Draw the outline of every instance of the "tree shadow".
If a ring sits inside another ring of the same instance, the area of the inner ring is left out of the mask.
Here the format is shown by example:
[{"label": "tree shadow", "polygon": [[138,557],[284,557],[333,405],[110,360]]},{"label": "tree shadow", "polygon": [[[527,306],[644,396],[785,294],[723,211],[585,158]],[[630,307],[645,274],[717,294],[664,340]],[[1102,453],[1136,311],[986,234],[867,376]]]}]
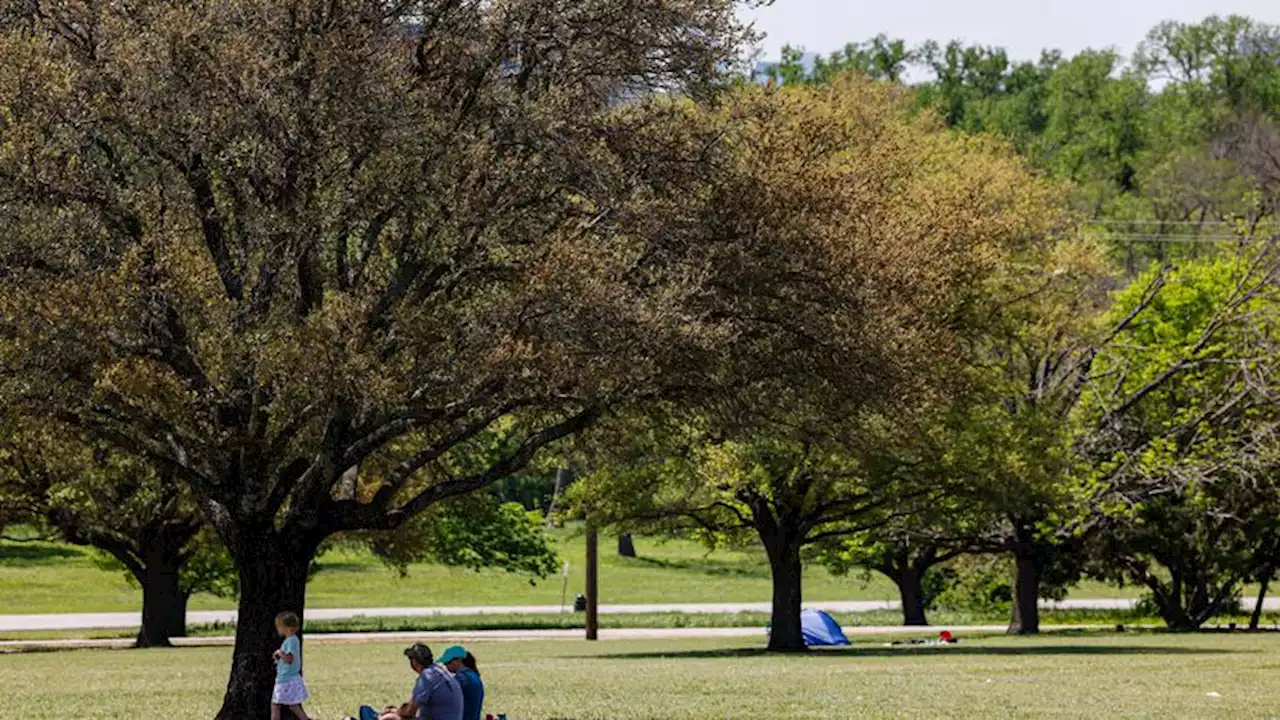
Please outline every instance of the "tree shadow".
[{"label": "tree shadow", "polygon": [[1151,655],[1215,655],[1248,654],[1253,651],[1243,651],[1182,647],[1102,645],[1040,645],[1008,646],[958,645],[948,646],[903,644],[888,646],[855,645],[845,647],[816,649],[803,653],[777,653],[757,648],[674,651],[670,652],[652,651],[581,656],[574,659],[647,660],[775,658],[780,660],[799,659],[943,656],[987,656],[991,657],[1048,656],[1098,656],[1111,655],[1128,656]]},{"label": "tree shadow", "polygon": [[693,560],[671,560],[640,556],[633,558],[624,558],[626,562],[641,565],[647,565],[657,569],[671,570],[694,573],[718,577],[764,578],[769,576],[769,571],[767,565],[756,565],[740,562],[730,563],[707,559]]},{"label": "tree shadow", "polygon": [[63,559],[82,556],[82,551],[75,549],[61,546],[42,543],[5,543],[0,545],[0,565],[36,565],[50,563]]},{"label": "tree shadow", "polygon": [[313,572],[375,573],[386,571],[386,567],[372,566],[368,563],[357,560],[331,560],[320,558],[313,563]]}]

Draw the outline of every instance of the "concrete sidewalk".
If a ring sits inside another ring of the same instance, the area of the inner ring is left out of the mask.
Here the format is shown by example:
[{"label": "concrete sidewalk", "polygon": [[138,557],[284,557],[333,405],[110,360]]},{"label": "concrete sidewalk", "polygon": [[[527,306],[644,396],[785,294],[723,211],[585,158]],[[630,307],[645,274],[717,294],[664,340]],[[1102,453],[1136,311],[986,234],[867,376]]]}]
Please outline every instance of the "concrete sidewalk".
[{"label": "concrete sidewalk", "polygon": [[[356,618],[503,615],[511,614],[530,615],[556,614],[570,611],[559,606],[536,606],[383,607],[379,608],[320,608],[307,610],[307,620],[343,620]],[[140,612],[117,613],[0,615],[0,632],[106,629],[132,629],[140,626]],[[691,614],[728,614],[746,612],[769,613],[770,603],[705,603],[677,604],[605,604],[600,606],[600,614],[684,613]],[[898,609],[899,603],[887,601],[834,601],[805,603],[804,607],[839,613],[851,613]],[[1060,602],[1042,602],[1041,607],[1048,609],[1087,609],[1114,610],[1131,608],[1135,601],[1131,599],[1073,599]],[[188,613],[188,624],[193,626],[235,622],[237,614],[234,610],[221,611],[193,611]],[[1267,599],[1266,609],[1280,611],[1280,598]]]},{"label": "concrete sidewalk", "polygon": [[[490,630],[427,632],[340,633],[314,633],[307,636],[307,643],[400,643],[423,642],[444,644],[451,643],[540,641],[571,641],[584,639],[584,631],[580,629],[567,630]],[[766,633],[762,627],[738,628],[603,629],[598,632],[601,641],[660,639],[751,638],[765,639]],[[133,639],[75,639],[0,641],[0,652],[23,652],[43,650],[116,649],[132,647]],[[955,627],[849,626],[842,628],[847,636],[909,635],[932,639],[945,628],[962,638],[965,633],[1000,633],[1006,630],[1005,624]],[[225,647],[233,645],[235,638],[228,636],[177,638],[172,641],[176,647]],[[1054,626],[1046,629],[1081,629],[1089,626]]]},{"label": "concrete sidewalk", "polygon": [[[342,620],[355,618],[502,615],[510,614],[539,615],[570,613],[573,609],[557,606],[459,606],[449,607],[316,608],[306,610],[306,620]],[[0,632],[90,629],[126,629],[140,627],[140,612],[119,612],[115,613],[0,615]],[[748,612],[769,613],[769,603],[708,603],[704,604],[605,604],[600,606],[600,614],[686,613],[694,614],[718,614]],[[804,606],[835,612],[860,612],[897,609],[897,602],[855,601],[849,602],[808,603]],[[218,623],[233,623],[238,615],[234,610],[222,611],[191,611],[186,618],[189,626]]]}]

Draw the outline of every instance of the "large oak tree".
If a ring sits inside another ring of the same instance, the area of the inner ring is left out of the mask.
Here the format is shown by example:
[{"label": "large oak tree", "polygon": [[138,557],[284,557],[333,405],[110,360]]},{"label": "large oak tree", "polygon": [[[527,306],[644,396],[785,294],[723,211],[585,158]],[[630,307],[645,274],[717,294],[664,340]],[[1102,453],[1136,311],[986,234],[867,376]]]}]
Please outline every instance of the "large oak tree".
[{"label": "large oak tree", "polygon": [[[633,100],[655,91],[709,99],[750,38],[730,0],[348,0],[200,0],[116,2],[26,0],[0,3],[0,358],[2,401],[45,420],[62,422],[177,472],[223,539],[239,570],[239,624],[222,718],[265,718],[271,687],[272,617],[281,610],[304,611],[307,570],[321,541],[339,532],[395,529],[438,502],[482,488],[523,465],[543,446],[585,427],[606,410],[635,398],[691,391],[756,364],[721,362],[720,348],[751,322],[714,311],[742,268],[718,262],[737,237],[701,234],[701,186],[727,148],[721,129],[694,128],[676,103]],[[520,435],[509,452],[464,475],[449,460],[501,418]],[[343,481],[364,462],[393,468],[365,482]]]}]

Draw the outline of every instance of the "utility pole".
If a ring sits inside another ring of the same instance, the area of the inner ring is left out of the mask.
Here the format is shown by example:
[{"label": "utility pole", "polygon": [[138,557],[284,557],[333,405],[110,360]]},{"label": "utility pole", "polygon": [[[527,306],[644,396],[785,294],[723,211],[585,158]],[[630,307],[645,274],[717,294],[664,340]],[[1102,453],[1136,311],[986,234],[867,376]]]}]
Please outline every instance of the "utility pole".
[{"label": "utility pole", "polygon": [[598,534],[593,524],[588,524],[586,532],[586,561],[585,580],[586,584],[585,593],[587,601],[585,627],[587,641],[593,641],[598,639]]}]

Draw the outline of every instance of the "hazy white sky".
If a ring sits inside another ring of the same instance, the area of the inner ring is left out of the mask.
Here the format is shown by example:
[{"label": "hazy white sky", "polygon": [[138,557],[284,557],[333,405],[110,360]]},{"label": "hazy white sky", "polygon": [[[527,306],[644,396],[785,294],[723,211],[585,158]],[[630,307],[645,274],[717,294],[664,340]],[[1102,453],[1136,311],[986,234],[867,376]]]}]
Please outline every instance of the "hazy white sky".
[{"label": "hazy white sky", "polygon": [[783,44],[802,46],[808,51],[826,54],[851,41],[862,41],[880,33],[915,44],[932,38],[942,43],[952,39],[1007,48],[1013,59],[1037,59],[1042,48],[1058,48],[1070,55],[1085,48],[1116,48],[1127,57],[1150,28],[1163,20],[1198,21],[1212,14],[1243,14],[1265,22],[1280,24],[1280,0],[820,0],[775,0],[774,5],[747,14],[767,36],[763,44],[764,59],[776,59]]}]

